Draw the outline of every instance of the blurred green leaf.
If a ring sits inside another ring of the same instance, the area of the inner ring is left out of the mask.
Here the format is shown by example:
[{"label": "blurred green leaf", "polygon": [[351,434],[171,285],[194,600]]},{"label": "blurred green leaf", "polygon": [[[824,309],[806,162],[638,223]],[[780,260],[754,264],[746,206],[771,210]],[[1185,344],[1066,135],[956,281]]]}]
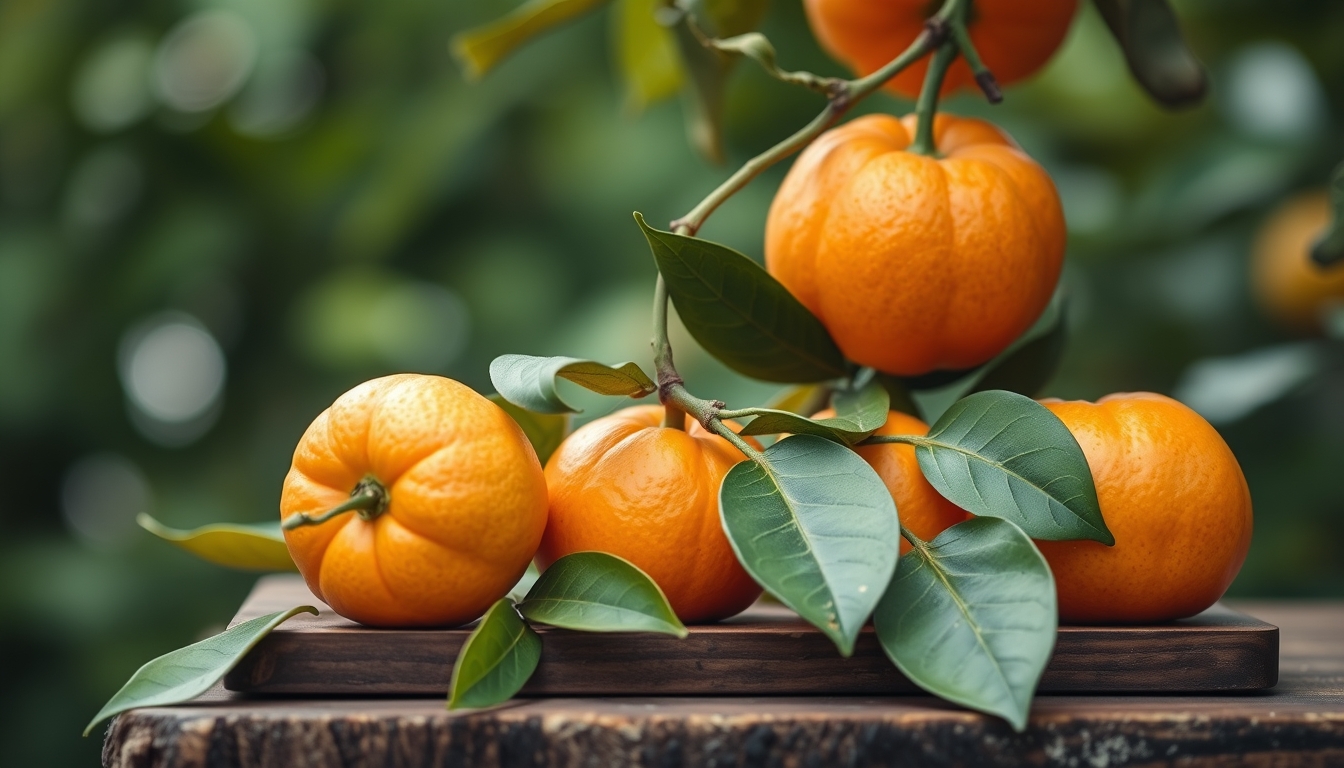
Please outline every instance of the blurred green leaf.
[{"label": "blurred green leaf", "polygon": [[1045,540],[1091,539],[1110,545],[1115,541],[1103,520],[1089,466],[1079,444],[1062,421],[1040,403],[1019,394],[1002,391],[975,392],[952,406],[931,428],[926,438],[912,438],[922,473],[943,496],[977,516],[1001,517],[1018,525],[1033,538]]},{"label": "blurred green leaf", "polygon": [[761,435],[785,433],[813,435],[848,445],[856,444],[870,435],[885,423],[888,416],[889,396],[882,384],[874,379],[856,391],[839,391],[833,397],[835,416],[822,419],[807,418],[784,410],[749,409],[755,417],[740,432],[744,435]]},{"label": "blurred green leaf", "polygon": [[623,363],[613,367],[591,361],[565,357],[539,357],[509,354],[498,357],[490,364],[490,378],[502,398],[522,408],[541,414],[559,414],[577,411],[562,399],[556,390],[556,378],[563,378],[601,395],[642,397],[655,391],[658,387],[634,362]]},{"label": "blurred green leaf", "polygon": [[252,524],[212,524],[189,530],[171,528],[160,523],[148,514],[142,513],[137,516],[137,523],[147,531],[211,563],[241,570],[271,572],[283,571],[292,572],[297,570],[290,555],[281,531],[280,522]]},{"label": "blurred green leaf", "polygon": [[463,645],[455,661],[451,679],[447,709],[478,708],[492,706],[509,700],[523,687],[534,672],[540,660],[542,642],[536,632],[522,620],[509,598],[502,598],[489,609]]},{"label": "blurred green leaf", "polygon": [[570,425],[570,417],[566,414],[537,413],[515,405],[497,393],[489,396],[490,400],[500,406],[519,426],[532,445],[540,463],[544,466],[550,457],[567,436]]},{"label": "blurred green leaf", "polygon": [[662,0],[619,0],[614,17],[614,48],[625,88],[627,108],[634,112],[642,111],[647,105],[675,95],[682,87],[685,75],[674,34],[659,22],[655,15],[656,10],[665,7]]},{"label": "blurred green leaf", "polygon": [[653,632],[685,637],[688,632],[675,614],[659,586],[639,568],[622,558],[604,552],[579,552],[562,557],[545,570],[518,606],[519,612],[528,620],[568,629],[592,632]]},{"label": "blurred green leaf", "polygon": [[462,66],[468,79],[478,79],[514,50],[535,36],[600,6],[608,0],[532,0],[505,16],[484,26],[455,35],[451,42],[451,50]]},{"label": "blurred green leaf", "polygon": [[1094,0],[1104,20],[1120,44],[1132,74],[1153,99],[1164,106],[1176,108],[1192,106],[1202,101],[1207,89],[1207,76],[1203,66],[1190,50],[1181,33],[1178,19],[1167,0]]},{"label": "blurred green leaf", "polygon": [[899,525],[893,498],[873,469],[852,450],[813,435],[795,435],[768,446],[760,460],[741,461],[727,473],[720,488],[720,510],[724,528],[740,562],[757,582],[829,637],[846,657],[851,654],[857,635],[873,609],[896,566]]},{"label": "blurred green leaf", "polygon": [[669,294],[684,325],[705,350],[739,373],[761,380],[794,383],[820,381],[845,376],[846,362],[824,326],[787,289],[749,258],[720,244],[650,228],[639,213],[634,214],[651,247],[657,267],[667,283]]},{"label": "blurred green leaf", "polygon": [[916,546],[904,555],[873,617],[878,637],[887,655],[910,680],[934,695],[1006,719],[1019,733],[1024,729],[1034,691],[1054,648],[1057,626],[1055,583],[1047,563],[1027,535],[1009,521],[976,517],[945,530],[931,543]]},{"label": "blurred green leaf", "polygon": [[1330,267],[1344,260],[1344,162],[1336,168],[1330,184],[1329,195],[1332,212],[1332,219],[1329,227],[1312,248],[1311,257],[1320,267]]},{"label": "blurred green leaf", "polygon": [[187,701],[203,693],[221,679],[263,638],[275,627],[298,613],[319,614],[313,606],[300,606],[244,622],[219,634],[156,658],[142,666],[102,708],[84,730],[84,737],[102,721],[133,708],[171,705]]}]

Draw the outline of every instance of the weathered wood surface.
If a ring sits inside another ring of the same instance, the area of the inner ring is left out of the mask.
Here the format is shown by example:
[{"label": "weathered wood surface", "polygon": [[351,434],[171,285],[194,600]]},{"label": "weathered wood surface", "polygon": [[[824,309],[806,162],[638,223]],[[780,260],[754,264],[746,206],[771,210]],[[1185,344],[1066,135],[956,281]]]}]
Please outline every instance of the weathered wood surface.
[{"label": "weathered wood surface", "polygon": [[[543,628],[542,664],[524,692],[528,695],[782,695],[918,693],[917,689],[885,658],[871,625],[863,630],[851,659],[840,658],[829,639],[784,608],[758,605],[736,618],[719,624],[693,627],[687,639],[653,634],[593,634]],[[1054,655],[1040,685],[1041,692],[1193,692],[1255,690],[1273,686],[1277,678],[1279,632],[1274,625],[1217,606],[1192,619],[1154,627],[1061,627]],[[225,680],[226,689],[258,693],[325,695],[374,694],[439,695],[446,694],[452,663],[469,630],[377,630],[352,623],[321,606],[321,617],[297,616],[265,638]],[[233,622],[316,601],[298,576],[273,576],[262,579]]]},{"label": "weathered wood surface", "polygon": [[686,766],[1055,766],[1066,768],[1141,766],[1310,766],[1324,768],[1344,766],[1344,602],[1312,604],[1245,603],[1237,608],[1281,627],[1281,676],[1275,690],[1249,695],[1165,696],[1042,696],[1036,700],[1027,732],[1015,734],[1003,723],[924,696],[859,697],[585,698],[520,700],[493,710],[471,713],[447,713],[441,699],[389,699],[303,700],[249,697],[217,689],[193,704],[132,711],[114,720],[103,749],[107,768],[418,768],[434,766],[644,766],[667,768]]}]

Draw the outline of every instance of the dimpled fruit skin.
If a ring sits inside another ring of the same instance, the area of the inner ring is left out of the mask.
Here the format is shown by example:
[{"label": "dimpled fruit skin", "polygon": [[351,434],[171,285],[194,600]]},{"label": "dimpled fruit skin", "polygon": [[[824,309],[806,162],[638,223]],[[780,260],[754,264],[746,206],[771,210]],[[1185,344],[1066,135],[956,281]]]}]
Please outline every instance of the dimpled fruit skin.
[{"label": "dimpled fruit skin", "polygon": [[1236,458],[1216,430],[1191,409],[1165,396],[1149,393],[1125,393],[1106,396],[1096,403],[1041,401],[1066,424],[1083,449],[1095,481],[1103,518],[1116,539],[1113,548],[1091,541],[1037,542],[1055,575],[1061,621],[1073,623],[1140,623],[1165,621],[1196,615],[1219,599],[1235,577],[1247,554],[1252,532],[1252,506],[1248,488]]},{"label": "dimpled fruit skin", "polygon": [[798,158],[773,201],[766,224],[766,268],[824,323],[848,359],[896,375],[916,375],[939,369],[954,370],[973,367],[992,359],[1032,324],[1049,301],[1061,272],[1066,234],[1060,202],[1051,178],[1004,134],[987,121],[938,115],[934,132],[940,160],[906,151],[915,130],[915,116],[867,115],[822,135]]},{"label": "dimpled fruit skin", "polygon": [[[968,513],[945,498],[927,481],[919,467],[914,446],[888,443],[855,448],[856,452],[876,471],[895,501],[901,525],[925,541],[930,541],[947,528],[969,518]],[[918,418],[896,411],[890,411],[886,423],[874,433],[880,435],[927,435],[928,426]],[[912,547],[903,537],[899,546],[902,555]],[[828,418],[835,415],[832,409],[816,414],[815,418]]]},{"label": "dimpled fruit skin", "polygon": [[511,418],[496,405],[457,381],[435,376],[400,374],[367,381],[344,394],[312,423],[299,442],[282,491],[281,518],[304,512],[314,516],[343,503],[366,474],[375,477],[389,491],[387,511],[369,522],[350,512],[316,526],[303,526],[284,533],[291,554],[313,593],[341,615],[364,624],[393,627],[459,625],[477,618],[516,583],[533,557],[546,524],[547,500],[543,471],[529,442]]},{"label": "dimpled fruit skin", "polygon": [[684,622],[709,622],[735,615],[751,604],[762,591],[737,561],[720,523],[718,493],[721,480],[731,467],[746,457],[724,438],[706,432],[692,420],[688,431],[661,427],[663,409],[658,406],[634,406],[588,423],[569,436],[547,463],[545,472],[550,493],[550,518],[536,559],[541,569],[568,553],[597,550],[621,556],[641,568],[662,588],[676,614]]},{"label": "dimpled fruit skin", "polygon": [[[925,20],[936,12],[942,3],[928,0],[804,0],[810,26],[825,51],[863,76],[880,68],[904,51],[924,29]],[[1043,66],[1064,40],[1077,7],[1076,0],[974,0],[968,27],[974,46],[998,82],[1005,85],[1026,78]],[[918,95],[929,65],[927,56],[898,74],[884,86],[893,92],[913,99]],[[950,68],[943,85],[944,94],[960,87],[974,87],[974,75],[964,60],[959,58]]]},{"label": "dimpled fruit skin", "polygon": [[1322,189],[1291,198],[1272,212],[1257,237],[1252,249],[1253,284],[1257,301],[1270,317],[1290,329],[1307,332],[1319,331],[1322,325],[1322,310],[1329,304],[1344,306],[1344,263],[1323,270],[1309,259],[1309,250],[1326,229],[1331,215],[1327,193]]}]

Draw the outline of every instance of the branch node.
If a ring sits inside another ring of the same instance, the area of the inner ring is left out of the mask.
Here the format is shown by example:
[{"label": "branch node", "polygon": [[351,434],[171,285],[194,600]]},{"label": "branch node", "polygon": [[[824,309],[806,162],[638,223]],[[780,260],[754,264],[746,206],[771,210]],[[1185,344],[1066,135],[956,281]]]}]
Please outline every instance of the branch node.
[{"label": "branch node", "polygon": [[992,104],[997,104],[1002,102],[1003,98],[1003,94],[999,85],[992,72],[988,70],[983,70],[975,73],[975,80],[987,99]]},{"label": "branch node", "polygon": [[935,48],[947,40],[952,35],[952,24],[945,18],[939,15],[936,15],[925,20],[925,29],[929,37],[929,48]]}]

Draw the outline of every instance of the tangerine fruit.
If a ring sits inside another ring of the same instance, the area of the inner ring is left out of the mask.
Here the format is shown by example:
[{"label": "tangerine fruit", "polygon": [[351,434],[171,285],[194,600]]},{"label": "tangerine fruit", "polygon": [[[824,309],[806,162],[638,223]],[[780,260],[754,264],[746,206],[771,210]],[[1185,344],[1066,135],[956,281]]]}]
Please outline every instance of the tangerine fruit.
[{"label": "tangerine fruit", "polygon": [[548,461],[545,472],[550,495],[550,515],[536,560],[543,570],[560,557],[579,551],[602,551],[625,558],[643,570],[659,585],[682,622],[705,622],[729,617],[748,607],[763,591],[738,562],[720,522],[718,494],[722,479],[731,467],[747,457],[722,437],[708,432],[689,418],[689,431],[662,427],[663,410],[659,405],[633,406],[586,424],[567,438]]},{"label": "tangerine fruit", "polygon": [[1103,516],[1116,541],[1111,548],[1094,541],[1036,542],[1055,575],[1061,621],[1075,623],[1137,623],[1166,621],[1196,615],[1221,598],[1246,558],[1252,531],[1252,506],[1248,487],[1236,458],[1216,430],[1196,412],[1171,398],[1151,393],[1111,394],[1095,402],[1043,400],[1043,404],[1065,423],[1079,443],[1091,469]]},{"label": "tangerine fruit", "polygon": [[1289,329],[1306,332],[1321,330],[1325,310],[1332,306],[1344,306],[1344,264],[1324,268],[1309,259],[1309,252],[1331,221],[1331,206],[1326,190],[1314,190],[1289,199],[1272,212],[1258,234],[1252,248],[1252,281],[1257,301],[1269,316]]},{"label": "tangerine fruit", "polygon": [[1066,233],[1060,201],[1049,175],[996,127],[982,120],[938,115],[933,128],[939,159],[907,151],[915,131],[915,118],[873,114],[826,132],[802,153],[786,177],[771,206],[764,239],[767,269],[824,323],[848,359],[893,374],[909,377],[940,369],[965,370],[990,360],[1030,327],[1049,302],[1061,272]]},{"label": "tangerine fruit", "polygon": [[289,551],[310,589],[340,615],[373,626],[438,626],[463,624],[480,616],[518,581],[535,552],[546,524],[547,498],[543,471],[524,433],[502,409],[464,385],[438,376],[399,374],[367,381],[342,395],[313,421],[299,441],[281,494],[281,516],[284,521],[301,514],[314,518],[356,497],[372,500],[357,511],[284,531]]}]

